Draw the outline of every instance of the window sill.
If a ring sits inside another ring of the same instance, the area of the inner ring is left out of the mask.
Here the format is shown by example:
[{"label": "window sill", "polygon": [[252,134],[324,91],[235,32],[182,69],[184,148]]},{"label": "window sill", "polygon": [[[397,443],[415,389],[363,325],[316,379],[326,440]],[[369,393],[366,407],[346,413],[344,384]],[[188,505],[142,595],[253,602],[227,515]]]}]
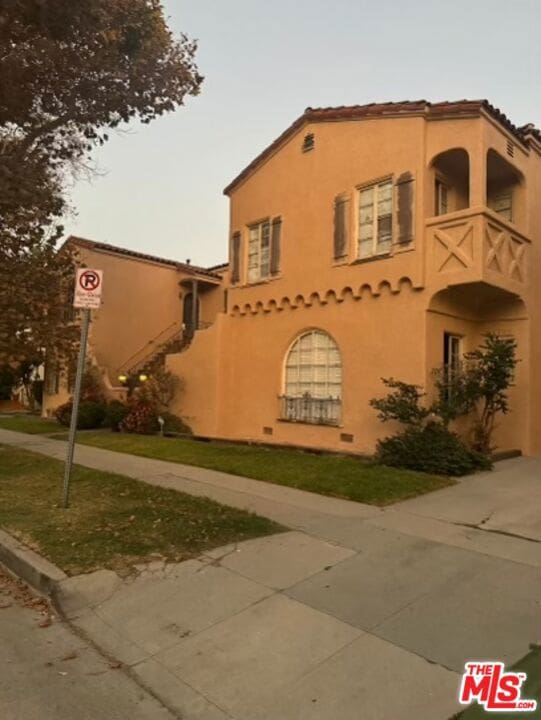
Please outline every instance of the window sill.
[{"label": "window sill", "polygon": [[266,285],[281,278],[281,273],[276,275],[270,276],[266,278],[262,278],[258,280],[251,282],[247,282],[243,284],[236,284],[231,287],[233,288],[242,289],[255,287],[258,286]]},{"label": "window sill", "polygon": [[393,257],[393,252],[387,252],[383,253],[364,258],[357,258],[350,263],[352,265],[363,264],[375,262],[381,260],[388,259]]},{"label": "window sill", "polygon": [[336,422],[327,421],[329,422],[321,422],[305,420],[299,420],[284,418],[277,418],[277,422],[290,424],[301,425],[306,425],[319,427],[342,428],[343,426],[340,422],[336,421]]}]

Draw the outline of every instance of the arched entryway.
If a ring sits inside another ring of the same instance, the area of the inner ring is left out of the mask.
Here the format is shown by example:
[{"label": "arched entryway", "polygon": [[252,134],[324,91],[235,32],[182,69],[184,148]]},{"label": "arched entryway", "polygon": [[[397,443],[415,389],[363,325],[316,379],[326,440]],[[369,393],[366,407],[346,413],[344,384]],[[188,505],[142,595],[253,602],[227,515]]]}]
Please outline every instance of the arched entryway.
[{"label": "arched entryway", "polygon": [[446,365],[451,369],[465,353],[471,352],[481,345],[485,336],[490,332],[514,337],[518,345],[518,362],[514,387],[509,392],[511,412],[506,416],[500,416],[495,434],[495,442],[500,450],[519,449],[527,453],[529,449],[529,376],[529,319],[526,305],[520,297],[505,290],[483,282],[454,285],[438,292],[431,298],[427,310],[426,335],[426,385],[430,388],[433,380],[432,371]]}]

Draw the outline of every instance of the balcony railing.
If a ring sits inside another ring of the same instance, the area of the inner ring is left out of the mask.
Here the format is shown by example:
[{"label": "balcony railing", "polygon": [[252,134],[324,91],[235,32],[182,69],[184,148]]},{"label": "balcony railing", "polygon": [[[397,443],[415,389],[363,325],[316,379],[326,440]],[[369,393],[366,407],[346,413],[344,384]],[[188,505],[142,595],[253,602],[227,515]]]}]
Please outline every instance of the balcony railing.
[{"label": "balcony railing", "polygon": [[338,398],[314,398],[308,394],[300,397],[280,396],[281,406],[280,419],[285,421],[323,425],[339,425],[341,414],[341,400]]},{"label": "balcony railing", "polygon": [[428,245],[428,266],[433,282],[439,283],[443,286],[480,281],[521,294],[528,284],[529,268],[530,239],[514,225],[487,208],[470,208],[439,217],[431,218],[426,221]]}]

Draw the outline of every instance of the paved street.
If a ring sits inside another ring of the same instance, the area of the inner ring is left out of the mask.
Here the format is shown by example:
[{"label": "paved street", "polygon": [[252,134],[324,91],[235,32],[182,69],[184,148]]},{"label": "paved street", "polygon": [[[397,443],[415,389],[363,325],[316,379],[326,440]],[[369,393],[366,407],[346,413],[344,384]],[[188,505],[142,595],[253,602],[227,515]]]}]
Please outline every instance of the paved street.
[{"label": "paved street", "polygon": [[[527,654],[530,643],[541,640],[541,525],[541,461],[528,458],[499,462],[494,472],[466,478],[455,486],[384,509],[339,500],[206,470],[78,446],[75,459],[82,465],[105,469],[257,511],[292,527],[293,531],[211,551],[199,559],[177,564],[157,561],[139,567],[136,575],[124,581],[108,570],[62,581],[60,601],[71,622],[120,661],[186,720],[379,720],[445,720],[455,712],[460,673],[467,659],[492,659],[511,664]],[[0,431],[0,440],[59,458],[64,454],[64,443]]]},{"label": "paved street", "polygon": [[98,653],[56,618],[51,619],[41,603],[35,606],[36,599],[16,586],[14,582],[0,571],[0,719],[10,720],[171,720],[174,716],[112,663]]}]

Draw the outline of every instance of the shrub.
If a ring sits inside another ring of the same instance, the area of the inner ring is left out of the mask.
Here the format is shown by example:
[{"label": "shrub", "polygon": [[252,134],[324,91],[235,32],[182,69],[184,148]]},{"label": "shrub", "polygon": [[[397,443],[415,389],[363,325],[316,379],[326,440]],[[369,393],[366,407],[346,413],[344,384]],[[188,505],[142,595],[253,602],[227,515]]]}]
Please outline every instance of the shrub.
[{"label": "shrub", "polygon": [[430,414],[431,410],[420,404],[425,394],[420,386],[399,381],[392,378],[383,378],[382,383],[391,390],[386,397],[371,400],[370,405],[378,411],[378,418],[383,422],[396,421],[408,426],[420,426]]},{"label": "shrub", "polygon": [[[165,435],[170,433],[191,435],[193,430],[179,417],[173,414],[167,412],[163,412],[159,414],[164,420],[163,430]],[[159,431],[159,423],[157,421],[158,429]]]},{"label": "shrub", "polygon": [[103,423],[104,427],[110,428],[112,431],[117,432],[120,430],[120,425],[130,412],[130,408],[127,404],[117,400],[112,400],[106,406],[104,422]]},{"label": "shrub", "polygon": [[174,398],[176,393],[181,389],[182,384],[179,377],[169,371],[162,369],[156,369],[150,376],[147,381],[136,389],[135,394],[139,400],[154,406],[160,411],[166,411]]},{"label": "shrub", "polygon": [[442,474],[452,476],[459,476],[469,474],[481,470],[487,470],[491,468],[491,463],[486,456],[466,448],[457,436],[440,423],[429,422],[425,427],[411,426],[395,436],[388,437],[378,442],[376,454],[376,460],[384,465],[398,467],[435,474]]},{"label": "shrub", "polygon": [[83,374],[81,386],[81,401],[90,401],[105,404],[105,397],[103,387],[103,382],[99,370],[95,367],[88,365]]},{"label": "shrub", "polygon": [[13,387],[18,383],[19,379],[15,370],[8,365],[2,365],[0,368],[0,400],[10,400],[11,398]]},{"label": "shrub", "polygon": [[[106,407],[104,403],[90,400],[81,400],[79,407],[77,429],[95,429],[102,427],[106,412]],[[57,420],[63,425],[68,427],[70,424],[73,405],[72,400],[56,408],[54,413]]]},{"label": "shrub", "polygon": [[157,416],[158,414],[154,406],[145,401],[140,400],[136,398],[129,407],[129,412],[119,424],[119,428],[122,432],[142,434],[151,434],[157,431],[158,425]]},{"label": "shrub", "polygon": [[70,401],[61,405],[55,409],[54,414],[59,423],[67,427],[70,425],[72,408],[72,402]]}]

